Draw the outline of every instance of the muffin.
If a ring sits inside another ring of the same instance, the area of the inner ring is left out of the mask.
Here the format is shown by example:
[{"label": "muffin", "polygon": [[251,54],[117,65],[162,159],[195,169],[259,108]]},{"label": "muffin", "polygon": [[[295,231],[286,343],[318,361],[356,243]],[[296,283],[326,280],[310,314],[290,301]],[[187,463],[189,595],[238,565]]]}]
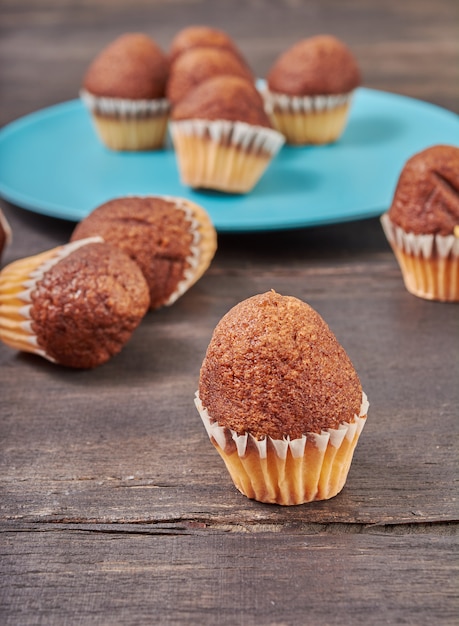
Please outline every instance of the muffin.
[{"label": "muffin", "polygon": [[119,37],[104,49],[91,64],[86,73],[80,94],[91,113],[96,130],[101,140],[108,148],[119,151],[128,151],[151,150],[163,147],[167,129],[169,106],[165,93],[169,69],[167,57],[155,42],[146,35],[139,33],[128,33]]},{"label": "muffin", "polygon": [[8,246],[12,239],[12,232],[8,222],[2,210],[0,208],[0,260],[1,260],[4,249]]},{"label": "muffin", "polygon": [[271,113],[274,125],[285,135],[287,143],[299,145],[312,144],[326,144],[336,141],[344,131],[351,103],[352,92],[361,84],[360,71],[354,56],[344,43],[330,35],[321,35],[302,40],[283,53],[275,62],[268,73],[267,80],[266,101]]},{"label": "muffin", "polygon": [[331,498],[341,491],[345,483],[356,444],[366,420],[368,403],[355,370],[344,350],[323,319],[307,304],[293,297],[280,295],[272,291],[246,299],[230,310],[216,326],[201,368],[199,386],[195,402],[210,438],[223,459],[236,487],[247,497],[263,502],[290,505]]},{"label": "muffin", "polygon": [[151,197],[126,197],[114,199],[98,207],[87,217],[77,225],[71,237],[71,241],[94,236],[100,236],[107,242],[118,247],[131,257],[139,266],[148,284],[150,296],[150,308],[155,309],[164,305],[171,305],[201,277],[207,269],[215,253],[217,244],[216,232],[208,215],[205,210],[191,201],[179,198],[153,196]]},{"label": "muffin", "polygon": [[182,182],[186,185],[196,188],[205,188],[235,193],[246,193],[254,187],[284,142],[284,136],[274,129],[264,109],[263,99],[253,84],[243,78],[225,75],[208,79],[189,92],[172,109],[170,129]]},{"label": "muffin", "polygon": [[149,303],[148,286],[138,266],[123,252],[105,243],[99,237],[67,244],[28,258],[22,259],[7,265],[0,273],[0,339],[13,348],[37,354],[55,363],[74,368],[93,368],[104,363],[122,349],[148,309]]},{"label": "muffin", "polygon": [[200,48],[192,49],[180,55],[172,67],[166,89],[166,95],[172,106],[184,97],[188,92],[201,83],[210,78],[221,75],[230,75],[245,78],[253,83],[254,79],[252,74],[232,52],[221,48]]},{"label": "muffin", "polygon": [[227,50],[237,57],[245,63],[245,61],[242,54],[233,40],[227,33],[219,29],[204,25],[191,25],[179,31],[172,40],[170,47],[169,55],[170,63],[174,64],[178,57],[185,52],[198,47],[209,47]]},{"label": "muffin", "polygon": [[383,229],[398,261],[406,288],[412,294],[425,299],[454,302],[459,300],[459,148],[448,145],[435,145],[415,154],[405,163],[398,181],[390,208],[381,218]]}]

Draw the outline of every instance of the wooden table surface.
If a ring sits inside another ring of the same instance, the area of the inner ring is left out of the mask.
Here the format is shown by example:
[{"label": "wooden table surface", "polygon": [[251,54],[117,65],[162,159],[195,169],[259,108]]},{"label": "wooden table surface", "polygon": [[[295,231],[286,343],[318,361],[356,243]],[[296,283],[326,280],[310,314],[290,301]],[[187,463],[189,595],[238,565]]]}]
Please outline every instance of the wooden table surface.
[{"label": "wooden table surface", "polygon": [[[457,305],[428,302],[408,295],[377,218],[350,223],[284,232],[219,235],[219,249],[208,273],[172,307],[148,314],[121,355],[93,371],[73,371],[0,345],[1,422],[0,493],[1,562],[0,623],[6,625],[110,625],[183,624],[216,625],[455,624],[458,615],[457,502],[459,371],[459,310]],[[319,1],[103,0],[81,2],[4,0],[1,10],[1,125],[43,107],[76,97],[83,72],[95,54],[122,31],[146,31],[166,49],[176,31],[189,24],[206,23],[224,28],[235,38],[258,75],[263,76],[278,53],[302,37],[328,31],[347,41],[360,61],[366,86],[423,99],[459,113],[458,5],[455,0]],[[210,443],[192,402],[200,366],[213,329],[223,313],[243,298],[271,289],[306,300],[325,318],[353,360],[371,402],[370,411],[344,491],[332,500],[294,507],[280,507],[249,501],[234,488],[219,456]],[[66,242],[75,224],[41,215],[1,202],[15,235],[2,264]]]}]

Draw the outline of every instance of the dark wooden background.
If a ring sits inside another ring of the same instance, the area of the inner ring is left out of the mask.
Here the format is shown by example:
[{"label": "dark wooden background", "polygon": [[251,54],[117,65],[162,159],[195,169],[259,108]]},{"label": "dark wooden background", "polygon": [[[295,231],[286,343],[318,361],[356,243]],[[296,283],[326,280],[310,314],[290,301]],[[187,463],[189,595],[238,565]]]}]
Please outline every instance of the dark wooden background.
[{"label": "dark wooden background", "polygon": [[[287,232],[219,236],[219,252],[206,276],[172,307],[147,315],[123,353],[95,371],[71,371],[0,345],[0,573],[0,623],[7,625],[209,624],[216,625],[454,624],[458,614],[457,503],[459,372],[459,306],[422,301],[408,294],[377,219]],[[366,86],[420,98],[459,113],[459,10],[456,0],[323,1],[101,0],[3,0],[0,11],[1,96],[0,125],[32,111],[76,97],[83,73],[96,52],[123,31],[146,31],[166,48],[175,32],[188,24],[205,23],[226,29],[237,41],[258,75],[262,77],[278,53],[302,37],[328,31],[347,41],[360,61]],[[371,404],[368,422],[359,443],[345,490],[331,501],[286,508],[251,502],[235,490],[192,405],[200,366],[215,323],[236,302],[271,288],[306,300],[325,318],[353,360]],[[14,232],[14,241],[4,256],[4,263],[66,242],[74,224],[38,215],[2,202]]]}]

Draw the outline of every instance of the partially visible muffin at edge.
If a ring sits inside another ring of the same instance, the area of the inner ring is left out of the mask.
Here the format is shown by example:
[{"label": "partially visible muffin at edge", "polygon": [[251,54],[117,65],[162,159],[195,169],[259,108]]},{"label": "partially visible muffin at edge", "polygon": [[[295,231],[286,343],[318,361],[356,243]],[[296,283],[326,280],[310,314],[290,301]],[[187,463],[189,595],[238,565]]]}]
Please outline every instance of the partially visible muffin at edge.
[{"label": "partially visible muffin at edge", "polygon": [[409,292],[421,298],[451,302],[459,302],[459,148],[451,145],[433,145],[417,153],[407,160],[402,169],[389,210],[381,218],[383,228],[400,266],[405,285]]},{"label": "partially visible muffin at edge", "polygon": [[16,261],[5,267],[0,273],[0,339],[12,348],[34,353],[59,364],[75,368],[93,368],[106,362],[121,350],[141,321],[149,306],[148,286],[138,266],[123,252],[97,238],[70,243],[39,254]]},{"label": "partially visible muffin at edge", "polygon": [[237,488],[247,496],[261,501],[282,504],[295,504],[331,497],[342,490],[352,458],[352,454],[365,421],[368,405],[358,376],[348,356],[320,315],[304,302],[291,296],[282,296],[272,291],[251,297],[232,308],[216,326],[201,367],[196,404],[211,439],[222,457]]},{"label": "partially visible muffin at edge", "polygon": [[200,206],[188,200],[180,198],[155,196],[115,198],[99,206],[77,225],[71,237],[71,242],[86,237],[100,236],[107,242],[120,248],[138,264],[148,284],[150,295],[150,310],[172,304],[202,276],[209,266],[217,248],[217,237],[215,229],[207,212]]},{"label": "partially visible muffin at edge", "polygon": [[126,33],[115,40],[100,52],[90,65],[84,77],[81,96],[91,113],[97,133],[104,144],[114,150],[139,150],[156,149],[163,146],[167,127],[169,105],[165,93],[169,70],[169,63],[165,54],[153,39],[142,33]]},{"label": "partially visible muffin at edge", "polygon": [[361,73],[355,57],[345,43],[331,35],[317,35],[317,36],[301,40],[280,55],[268,72],[266,97],[272,112],[273,124],[285,135],[288,143],[303,145],[308,144],[324,144],[334,142],[342,135],[347,121],[353,91],[361,84]]},{"label": "partially visible muffin at edge", "polygon": [[284,142],[283,136],[272,128],[271,122],[265,111],[263,99],[253,83],[239,77],[223,75],[206,80],[191,91],[173,107],[171,118],[171,132],[181,177],[183,183],[192,187],[210,188],[233,193],[247,193],[255,186]]}]

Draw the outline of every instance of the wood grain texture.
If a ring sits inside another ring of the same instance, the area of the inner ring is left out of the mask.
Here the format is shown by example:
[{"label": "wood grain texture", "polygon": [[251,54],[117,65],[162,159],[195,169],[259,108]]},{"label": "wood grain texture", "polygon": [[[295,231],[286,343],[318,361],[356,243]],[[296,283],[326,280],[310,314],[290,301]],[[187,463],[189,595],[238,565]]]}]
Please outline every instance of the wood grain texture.
[{"label": "wood grain texture", "polygon": [[[0,345],[0,621],[1,625],[147,625],[151,624],[268,625],[402,624],[451,626],[458,612],[457,593],[457,468],[459,385],[459,318],[457,305],[428,302],[409,295],[377,218],[351,223],[285,232],[219,235],[219,250],[207,274],[172,307],[149,313],[121,354],[94,371],[72,371]],[[206,23],[223,28],[234,36],[258,75],[263,76],[278,53],[301,37],[328,31],[346,40],[359,58],[367,86],[410,95],[459,112],[459,75],[458,4],[453,0],[409,0],[402,2],[263,0],[103,0],[63,1],[3,0],[0,10],[0,125],[45,106],[76,97],[83,72],[96,52],[121,32],[139,30],[150,33],[166,49],[175,32],[189,23]],[[252,502],[235,490],[219,456],[210,443],[193,404],[199,369],[214,327],[225,312],[242,299],[270,289],[306,300],[324,317],[352,359],[372,404],[344,491],[332,500],[293,507],[279,507]],[[4,254],[2,264],[67,242],[74,225],[1,203],[13,229],[14,241]]]}]

